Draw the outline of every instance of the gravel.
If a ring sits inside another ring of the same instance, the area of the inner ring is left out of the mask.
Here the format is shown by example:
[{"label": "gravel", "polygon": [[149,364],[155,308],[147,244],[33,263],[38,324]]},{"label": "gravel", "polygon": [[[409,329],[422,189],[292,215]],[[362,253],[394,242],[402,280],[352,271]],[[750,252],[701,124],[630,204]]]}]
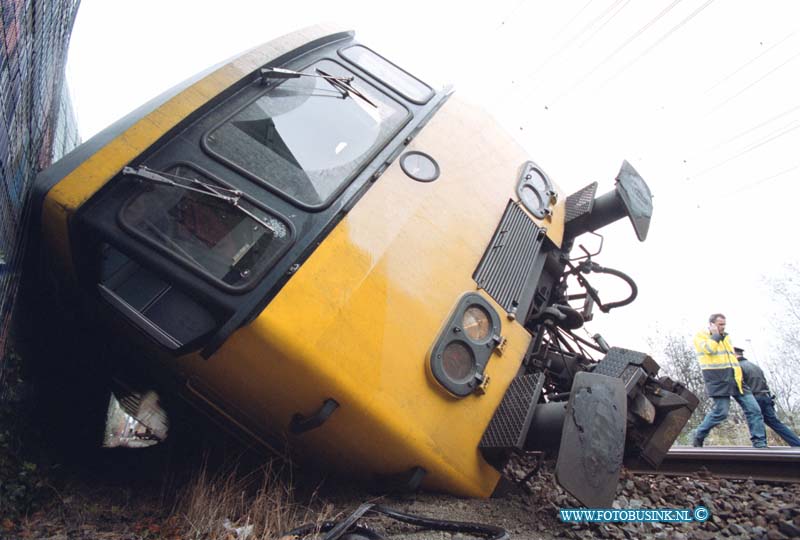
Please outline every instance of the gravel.
[{"label": "gravel", "polygon": [[[769,539],[800,538],[800,484],[784,484],[717,478],[705,472],[687,476],[635,475],[623,470],[613,508],[692,509],[699,505],[705,505],[712,514],[705,523],[564,524],[558,519],[558,508],[579,508],[579,503],[555,483],[552,469],[546,464],[524,484],[520,483],[500,497],[489,499],[462,499],[441,495],[422,493],[401,497],[385,497],[376,502],[400,511],[441,519],[477,522],[504,527],[513,539],[548,540],[557,538],[660,539],[690,540],[737,539]],[[365,522],[389,538],[425,540],[464,540],[479,537],[435,531],[420,531],[413,527],[382,519],[371,518]],[[331,501],[344,516],[368,498],[352,490],[345,494],[333,495]],[[527,459],[513,460],[507,470],[507,476],[520,482],[528,474]]]}]

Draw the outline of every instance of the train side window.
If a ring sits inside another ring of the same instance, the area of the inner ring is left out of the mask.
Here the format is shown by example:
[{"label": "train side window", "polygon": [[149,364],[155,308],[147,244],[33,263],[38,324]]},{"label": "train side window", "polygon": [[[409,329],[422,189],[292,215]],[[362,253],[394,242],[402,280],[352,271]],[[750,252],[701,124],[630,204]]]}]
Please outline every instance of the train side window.
[{"label": "train side window", "polygon": [[[159,173],[176,185],[146,183],[129,199],[120,212],[120,221],[124,228],[158,247],[164,252],[195,268],[215,282],[234,292],[252,287],[292,242],[292,230],[288,221],[250,202],[241,194],[233,194],[230,189],[215,183],[192,167],[180,165]],[[222,198],[220,194],[237,199],[236,205]]]},{"label": "train side window", "polygon": [[435,93],[432,88],[404,70],[395,65],[373,51],[361,45],[354,45],[340,50],[340,55],[360,67],[365,71],[394,89],[400,94],[410,101],[421,105],[427,103]]},{"label": "train side window", "polygon": [[102,298],[158,343],[170,349],[177,349],[183,345],[210,332],[217,324],[211,313],[187,295],[126,256],[115,248],[108,244],[101,244],[100,249],[100,282],[96,285]]},{"label": "train side window", "polygon": [[[357,77],[351,84],[361,96],[346,91],[317,76],[306,76],[287,80],[273,87],[212,129],[203,139],[204,148],[209,154],[253,180],[303,208],[318,209],[326,207],[410,118],[410,113],[404,106]],[[302,71],[309,75],[327,74],[338,77],[354,77],[353,73],[337,62],[322,59]]]}]

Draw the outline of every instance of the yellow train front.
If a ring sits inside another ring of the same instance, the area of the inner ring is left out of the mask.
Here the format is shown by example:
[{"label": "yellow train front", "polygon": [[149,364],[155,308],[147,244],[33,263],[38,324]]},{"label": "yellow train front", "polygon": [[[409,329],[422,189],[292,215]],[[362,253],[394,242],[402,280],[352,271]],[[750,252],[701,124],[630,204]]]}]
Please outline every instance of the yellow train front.
[{"label": "yellow train front", "polygon": [[[648,187],[626,163],[612,192],[596,199],[592,185],[568,198],[486,114],[448,90],[436,90],[356,40],[354,33],[316,26],[281,38],[194,78],[127,116],[40,175],[35,186],[33,229],[40,230],[40,265],[79,314],[97,321],[97,332],[129,351],[114,376],[165,383],[197,407],[277,451],[288,450],[336,469],[378,479],[470,496],[488,496],[495,490],[504,461],[516,450],[561,448],[558,479],[586,505],[607,503],[624,457],[659,463],[697,403],[678,383],[657,378],[658,366],[646,355],[581,340],[572,333],[591,317],[592,303],[607,311],[587,279],[589,272],[606,270],[589,260],[568,261],[574,237],[628,215],[643,240],[651,211]],[[583,308],[570,307],[565,282],[573,274],[585,288]]]}]

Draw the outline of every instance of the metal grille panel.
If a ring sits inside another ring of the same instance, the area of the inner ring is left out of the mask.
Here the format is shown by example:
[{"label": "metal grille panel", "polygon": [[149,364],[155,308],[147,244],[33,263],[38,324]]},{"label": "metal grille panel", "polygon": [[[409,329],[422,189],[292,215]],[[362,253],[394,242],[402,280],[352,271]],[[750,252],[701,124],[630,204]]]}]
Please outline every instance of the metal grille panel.
[{"label": "metal grille panel", "polygon": [[613,377],[621,378],[628,365],[641,366],[645,361],[647,355],[639,352],[616,347],[612,347],[602,361],[597,365],[593,372],[596,373]]},{"label": "metal grille panel", "polygon": [[508,312],[515,312],[522,292],[534,266],[536,258],[544,238],[544,229],[538,227],[515,201],[510,201],[487,250],[472,277],[479,287],[483,289]]},{"label": "metal grille panel", "polygon": [[565,210],[566,214],[565,221],[567,223],[584,215],[590,213],[593,207],[593,203],[598,185],[597,182],[593,182],[580,190],[568,196],[565,205]]},{"label": "metal grille panel", "polygon": [[522,375],[513,380],[484,434],[479,446],[483,449],[522,449],[533,415],[534,409],[539,399],[544,381],[543,374]]}]

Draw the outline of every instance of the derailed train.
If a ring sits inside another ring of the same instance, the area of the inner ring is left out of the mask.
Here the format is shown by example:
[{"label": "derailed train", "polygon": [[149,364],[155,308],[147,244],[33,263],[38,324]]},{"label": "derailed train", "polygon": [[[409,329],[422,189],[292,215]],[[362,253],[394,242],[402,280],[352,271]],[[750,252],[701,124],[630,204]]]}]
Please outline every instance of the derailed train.
[{"label": "derailed train", "polygon": [[[114,375],[125,389],[151,381],[263,445],[395,486],[421,487],[467,496],[489,496],[497,486],[504,463],[515,452],[530,450],[558,451],[557,480],[586,506],[610,504],[623,461],[636,458],[657,466],[698,403],[695,397],[677,382],[658,376],[659,365],[648,355],[583,339],[575,334],[596,308],[606,311],[633,301],[637,287],[625,273],[599,266],[590,255],[569,259],[576,237],[628,216],[640,241],[646,237],[652,211],[650,191],[633,167],[624,162],[613,190],[595,198],[596,183],[568,197],[491,118],[447,89],[436,90],[358,41],[352,32],[315,26],[280,38],[200,75],[133,112],[39,175],[34,188],[32,229],[39,232],[37,257],[45,278],[105,334],[134,353],[116,363]],[[604,304],[587,278],[590,272],[608,272],[630,283],[631,295],[623,301]],[[576,295],[566,290],[571,275],[584,290]]]}]

